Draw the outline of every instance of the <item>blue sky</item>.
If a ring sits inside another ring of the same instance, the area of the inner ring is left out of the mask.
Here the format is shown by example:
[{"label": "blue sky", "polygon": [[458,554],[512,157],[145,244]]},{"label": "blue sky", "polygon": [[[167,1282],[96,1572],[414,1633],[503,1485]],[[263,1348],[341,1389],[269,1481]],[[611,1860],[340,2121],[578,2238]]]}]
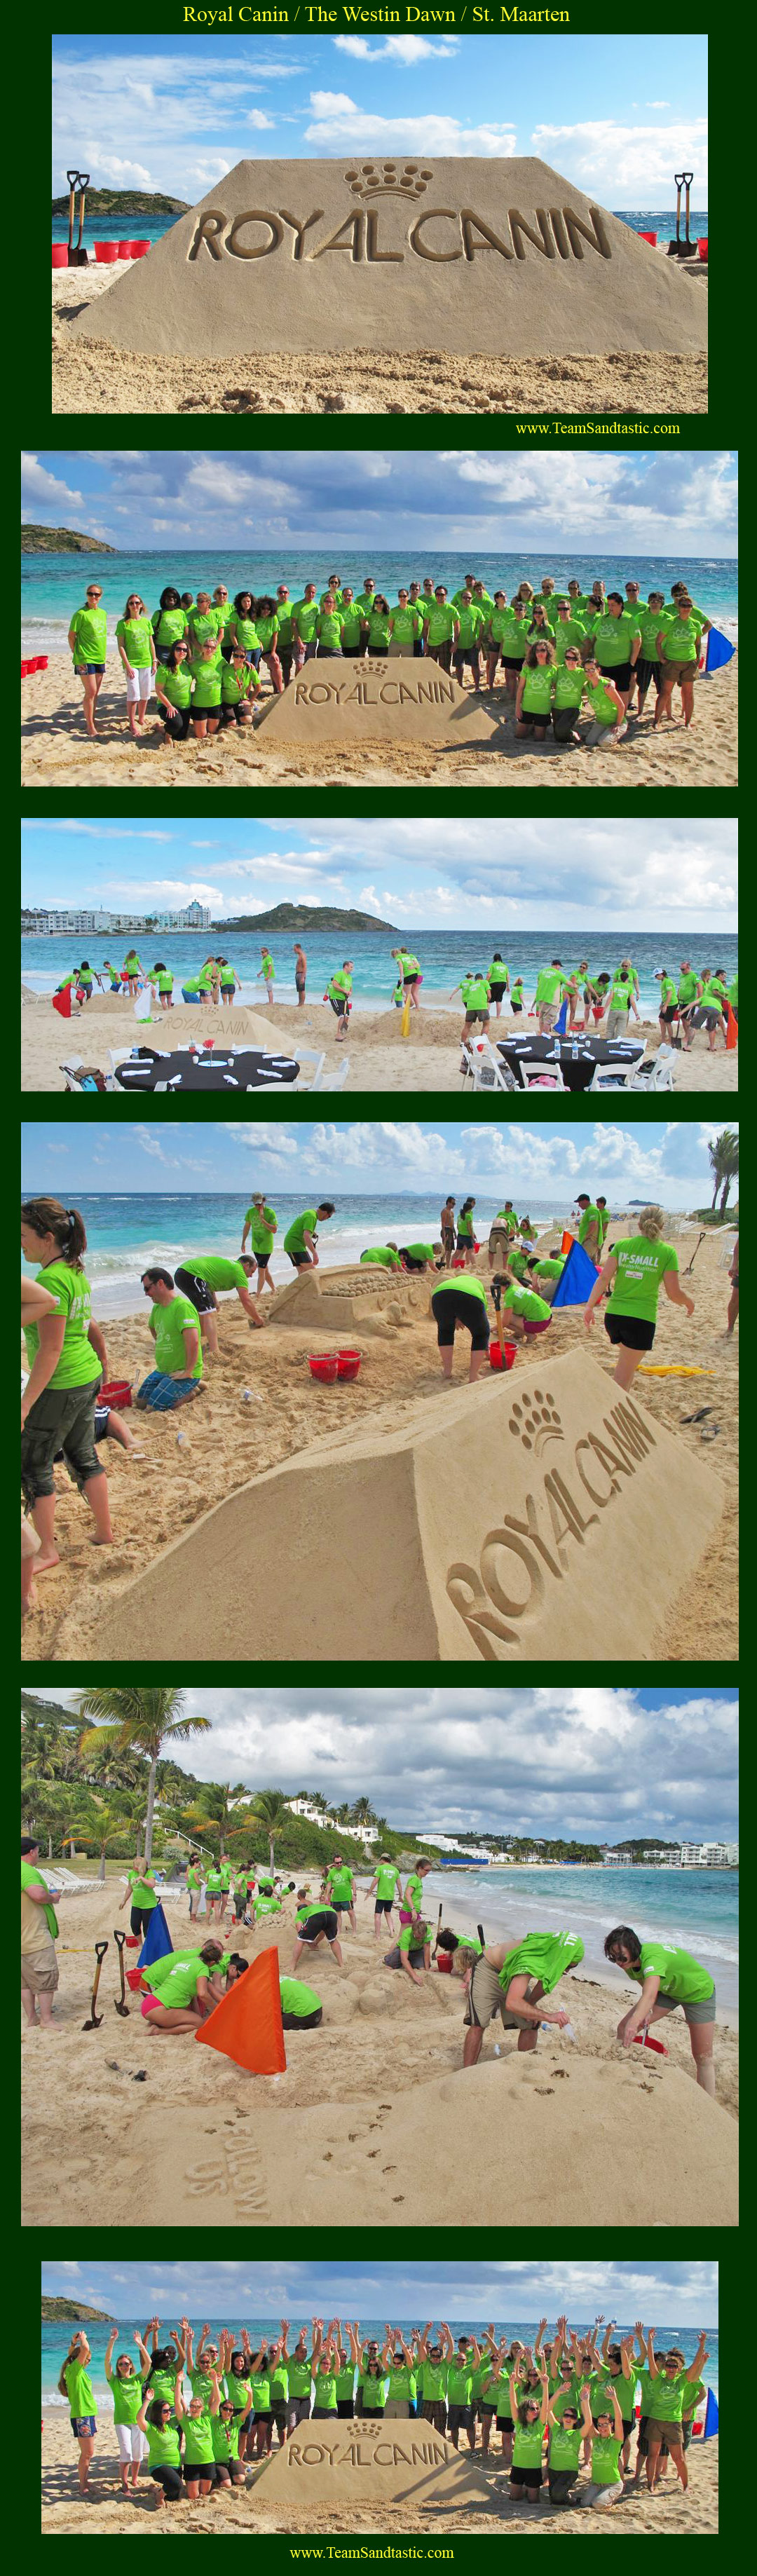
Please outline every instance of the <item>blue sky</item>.
[{"label": "blue sky", "polygon": [[[118,1125],[118,1177],[121,1191],[155,1192],[244,1190],[251,1183],[268,1190],[313,1190],[330,1196],[375,1194],[457,1187],[499,1192],[506,1183],[515,1201],[603,1186],[611,1204],[648,1194],[672,1210],[710,1203],[708,1141],[724,1123],[722,1117],[699,1121],[555,1124],[535,1118],[498,1129],[491,1124],[434,1125],[419,1120],[327,1122],[160,1123],[160,1127]],[[43,1120],[23,1128],[23,1191],[102,1191],[113,1171],[113,1129],[99,1120],[80,1130]]]},{"label": "blue sky", "polygon": [[[736,556],[737,459],[731,451],[540,451],[514,454],[472,446],[451,451],[323,450],[198,453],[194,451],[40,451],[22,459],[22,514],[44,525],[73,524],[127,551],[159,550],[170,571],[170,546],[281,548],[281,576],[286,577],[286,546],[343,547],[370,551],[406,546],[413,562],[424,548],[433,575],[435,549],[595,551],[598,559],[622,547],[631,566],[639,557]],[[105,568],[105,598],[121,612],[123,583]]]},{"label": "blue sky", "polygon": [[69,2296],[103,2308],[142,2329],[147,2314],[157,2309],[168,2326],[185,2311],[196,2320],[207,2316],[240,2323],[245,2313],[309,2324],[312,2314],[388,2318],[402,2323],[434,2317],[468,2323],[535,2321],[546,2309],[551,2324],[564,2309],[574,2324],[593,2323],[599,2311],[624,2327],[641,2315],[648,2324],[716,2327],[718,2310],[718,2266],[708,2262],[660,2262],[625,2265],[566,2261],[427,2264],[403,2258],[402,2263],[307,2264],[290,2261],[267,2265],[237,2261],[219,2263],[121,2262],[116,2255],[112,2263],[42,2262],[41,2291],[50,2296]]},{"label": "blue sky", "polygon": [[675,940],[697,927],[711,935],[736,926],[737,824],[729,819],[687,820],[581,817],[568,815],[555,833],[554,822],[526,817],[498,823],[495,835],[489,818],[367,820],[334,816],[310,824],[277,818],[273,822],[137,820],[28,818],[23,827],[23,900],[30,905],[88,904],[130,911],[145,897],[162,909],[195,899],[210,905],[215,919],[289,900],[352,906],[393,919],[404,929],[513,927],[518,932],[547,929],[669,931]]},{"label": "blue sky", "polygon": [[675,204],[675,168],[694,167],[694,206],[707,208],[707,41],[703,35],[645,34],[641,45],[633,34],[489,39],[441,36],[273,36],[267,40],[129,36],[55,36],[53,193],[65,192],[67,164],[76,159],[91,172],[93,184],[156,190],[196,203],[240,158],[335,158],[360,152],[539,157],[610,208],[660,211]]},{"label": "blue sky", "polygon": [[[666,1840],[734,1839],[737,1835],[737,1696],[734,1690],[546,1688],[474,1688],[461,1694],[449,1688],[424,1688],[409,1674],[403,1689],[247,1689],[220,1683],[212,1690],[186,1689],[184,1714],[211,1718],[213,1734],[194,1738],[178,1762],[202,1779],[239,1781],[252,1791],[275,1786],[294,1797],[301,1789],[318,1790],[336,1807],[364,1794],[396,1830],[493,1831],[604,1841],[653,1836]],[[57,1700],[75,1702],[76,1689],[55,1687]]]}]

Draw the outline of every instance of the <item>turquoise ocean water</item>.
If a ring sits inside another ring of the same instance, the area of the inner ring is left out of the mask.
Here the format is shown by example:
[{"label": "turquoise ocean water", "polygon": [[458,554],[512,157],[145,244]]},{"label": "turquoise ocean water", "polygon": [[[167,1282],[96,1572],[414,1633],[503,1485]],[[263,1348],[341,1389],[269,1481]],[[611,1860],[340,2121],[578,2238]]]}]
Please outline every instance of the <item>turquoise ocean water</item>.
[{"label": "turquoise ocean water", "polygon": [[[66,2409],[67,2401],[58,2394],[57,2381],[76,2326],[57,2323],[41,2324],[42,2406],[45,2413]],[[85,2328],[92,2350],[91,2376],[100,2414],[112,2413],[112,2403],[104,2369],[104,2359],[110,2328],[92,2323]],[[266,2334],[272,2344],[278,2331],[278,2318],[248,2314],[243,2318],[233,2316],[211,2318],[209,2340],[218,2340],[223,2323],[228,2324],[236,2337],[245,2324],[255,2350]],[[693,2328],[668,2322],[656,2328],[658,2350],[673,2341],[681,2347],[688,2364],[697,2349],[698,2335]],[[538,2319],[501,2318],[493,2292],[486,2310],[486,2322],[494,2309],[494,2323],[500,2331],[504,2323],[514,2338],[533,2345],[538,2331]],[[117,2352],[129,2350],[136,2366],[139,2357],[132,2338],[135,2326],[144,2334],[146,2319],[138,2313],[133,2317],[122,2316]],[[715,2326],[708,2337],[708,2358],[704,2374],[708,2385],[718,2388],[718,2336]],[[380,2316],[361,2316],[360,2323],[366,2337],[377,2337],[383,2345],[386,2320],[384,2313]],[[595,2317],[579,2313],[569,2299],[571,2324],[581,2333],[592,2329]],[[310,2336],[310,2318],[293,2313],[290,2334],[290,2351],[302,2323]],[[450,2319],[453,2335],[474,2321],[469,2319]],[[406,2333],[424,2320],[394,2319]],[[201,2315],[192,2321],[195,2346],[205,2320]],[[630,2331],[635,2320],[631,2316],[617,2319],[621,2331]],[[166,2340],[176,2319],[166,2317],[162,2322]],[[353,2311],[347,2284],[343,2298],[351,2316]]]},{"label": "turquoise ocean water", "polygon": [[661,1869],[613,1864],[607,1867],[476,1867],[440,1870],[426,1881],[431,1911],[444,1899],[445,1921],[462,1930],[482,1920],[487,1940],[497,1941],[532,1930],[571,1930],[583,1938],[586,1953],[580,1974],[611,1982],[620,2004],[632,1991],[628,1981],[604,1959],[604,1939],[620,1923],[627,1923],[644,1939],[657,1937],[690,1950],[707,1967],[716,1985],[720,2016],[736,2018],[738,1986],[738,1871]]},{"label": "turquoise ocean water", "polygon": [[[97,215],[92,217],[86,209],[83,236],[84,245],[92,252],[95,240],[110,241],[131,238],[155,242],[171,229],[176,218],[166,215],[124,217]],[[670,210],[661,213],[621,210],[618,218],[636,232],[656,231],[660,242],[676,237],[675,214]],[[706,237],[708,232],[708,217],[706,212],[698,211],[692,215],[690,229],[692,240],[698,236]],[[52,242],[68,242],[68,217],[52,217]],[[76,237],[78,238],[78,209],[77,205]]]},{"label": "turquoise ocean water", "polygon": [[[590,977],[613,969],[628,955],[639,973],[642,1017],[656,1017],[660,999],[654,971],[664,966],[677,978],[680,962],[690,956],[697,964],[723,967],[729,984],[738,969],[736,933],[612,931],[577,937],[573,930],[559,932],[467,928],[459,933],[445,925],[443,929],[351,934],[347,953],[344,934],[303,931],[299,937],[308,957],[308,1000],[319,1002],[334,968],[348,952],[354,964],[353,1000],[356,1007],[388,1008],[397,978],[390,948],[402,943],[418,956],[423,970],[422,1004],[459,1006],[448,999],[464,971],[488,969],[497,949],[508,967],[512,984],[519,973],[523,977],[525,1003],[532,1001],[539,969],[558,953],[569,970],[587,957]],[[161,959],[175,973],[177,1001],[183,976],[195,974],[208,952],[223,952],[235,966],[242,983],[241,1001],[266,1007],[264,984],[256,981],[263,935],[220,930],[197,933],[140,932],[133,941],[147,971]],[[32,989],[51,993],[65,973],[85,960],[100,970],[106,955],[117,965],[123,964],[130,942],[122,934],[91,934],[48,937],[24,934],[21,941],[21,976]],[[275,1001],[295,1003],[293,933],[272,934],[269,944],[276,970]],[[127,997],[123,1005],[124,1031],[129,1034],[134,1010]],[[205,1012],[202,1034],[212,1034],[212,1014]]]},{"label": "turquoise ocean water", "polygon": [[[524,547],[519,553],[476,549],[473,563],[469,552],[426,549],[385,550],[368,540],[360,552],[299,546],[289,538],[277,552],[231,549],[223,541],[213,550],[165,546],[158,550],[122,549],[116,556],[22,555],[22,653],[65,653],[71,613],[84,602],[86,582],[94,569],[102,585],[110,642],[114,641],[116,623],[131,592],[142,596],[150,613],[157,607],[162,589],[170,585],[193,594],[225,583],[231,598],[245,587],[257,595],[275,594],[278,582],[288,582],[292,599],[298,599],[310,579],[322,593],[333,569],[359,593],[368,574],[375,580],[377,591],[394,603],[400,585],[429,576],[455,593],[470,569],[491,592],[503,586],[509,597],[523,578],[539,590],[543,575],[553,575],[558,585],[575,576],[587,591],[596,577],[604,579],[607,589],[623,587],[626,578],[638,579],[643,597],[655,586],[669,595],[673,580],[686,578],[696,604],[733,638],[737,616],[737,568],[735,559],[697,558],[689,554],[651,557],[635,549],[610,555],[603,551],[534,553]],[[212,500],[212,458],[208,467],[208,500]]]}]

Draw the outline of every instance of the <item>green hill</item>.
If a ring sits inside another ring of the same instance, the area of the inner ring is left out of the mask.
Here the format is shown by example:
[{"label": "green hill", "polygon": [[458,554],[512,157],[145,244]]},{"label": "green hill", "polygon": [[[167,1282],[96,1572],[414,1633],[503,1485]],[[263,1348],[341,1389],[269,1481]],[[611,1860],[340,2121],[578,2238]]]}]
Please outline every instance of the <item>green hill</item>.
[{"label": "green hill", "polygon": [[99,553],[116,556],[118,550],[102,541],[82,533],[65,528],[50,528],[30,523],[23,523],[21,531],[21,549],[23,553]]},{"label": "green hill", "polygon": [[[190,210],[187,202],[169,197],[137,191],[118,191],[106,189],[88,188],[86,192],[86,209],[92,218],[98,214],[109,216],[179,214]],[[67,194],[52,201],[52,216],[68,218],[69,199]]]},{"label": "green hill", "polygon": [[390,932],[398,938],[397,926],[354,909],[341,909],[332,906],[320,907],[284,902],[256,916],[241,916],[212,923],[212,928],[230,934],[255,931],[273,932],[280,931],[306,932],[325,931],[346,936],[353,932]]},{"label": "green hill", "polygon": [[114,2324],[118,2321],[109,2313],[70,2299],[48,2297],[43,2294],[41,2298],[41,2322],[59,2322],[64,2321],[105,2323]]}]

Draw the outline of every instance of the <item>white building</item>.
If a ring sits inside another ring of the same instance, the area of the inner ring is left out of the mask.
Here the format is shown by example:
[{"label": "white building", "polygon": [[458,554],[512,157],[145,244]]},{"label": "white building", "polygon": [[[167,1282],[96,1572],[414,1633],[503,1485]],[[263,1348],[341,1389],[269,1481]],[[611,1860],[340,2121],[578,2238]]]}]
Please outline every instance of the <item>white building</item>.
[{"label": "white building", "polygon": [[708,1842],[699,1844],[691,1843],[682,1844],[680,1852],[680,1861],[675,1864],[682,1867],[711,1868],[738,1866],[739,1848],[738,1844],[727,1844],[723,1842]]},{"label": "white building", "polygon": [[210,909],[194,901],[189,906],[176,910],[136,914],[72,907],[49,909],[26,907],[23,928],[30,935],[95,935],[100,936],[121,935],[150,930],[208,930],[211,923]]}]

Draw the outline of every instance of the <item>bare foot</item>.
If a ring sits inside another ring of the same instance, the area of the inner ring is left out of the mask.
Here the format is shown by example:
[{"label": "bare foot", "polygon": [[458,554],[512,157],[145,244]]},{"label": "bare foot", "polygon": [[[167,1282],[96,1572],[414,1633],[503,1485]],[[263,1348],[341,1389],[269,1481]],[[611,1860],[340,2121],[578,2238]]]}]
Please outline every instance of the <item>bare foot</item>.
[{"label": "bare foot", "polygon": [[110,1534],[106,1537],[95,1537],[91,1543],[96,1546],[112,1545],[114,1542],[112,1534]]},{"label": "bare foot", "polygon": [[51,1570],[61,1562],[57,1551],[41,1553],[35,1560],[35,1578],[46,1571]]}]

